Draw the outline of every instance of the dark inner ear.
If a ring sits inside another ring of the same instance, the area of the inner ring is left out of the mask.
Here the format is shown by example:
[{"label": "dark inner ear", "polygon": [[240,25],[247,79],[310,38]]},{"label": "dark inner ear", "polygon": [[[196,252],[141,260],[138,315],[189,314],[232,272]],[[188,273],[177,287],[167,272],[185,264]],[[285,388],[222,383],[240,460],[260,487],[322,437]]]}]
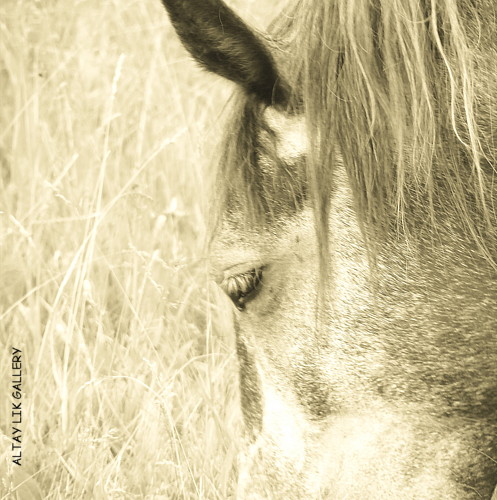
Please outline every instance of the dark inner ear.
[{"label": "dark inner ear", "polygon": [[268,105],[285,106],[288,100],[288,89],[278,74],[275,63],[269,51],[264,44],[242,20],[220,0],[162,0],[164,5],[170,16],[173,25],[185,47],[198,62],[208,70],[233,81],[243,87],[248,93],[255,94],[259,100]]}]

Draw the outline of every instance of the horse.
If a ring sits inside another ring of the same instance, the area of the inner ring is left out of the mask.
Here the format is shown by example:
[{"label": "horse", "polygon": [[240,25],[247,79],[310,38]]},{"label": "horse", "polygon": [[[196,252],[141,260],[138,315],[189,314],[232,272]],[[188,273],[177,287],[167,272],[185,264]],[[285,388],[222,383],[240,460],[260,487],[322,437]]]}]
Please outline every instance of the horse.
[{"label": "horse", "polygon": [[497,259],[496,162],[497,144],[497,6],[493,0],[298,0],[288,5],[263,34],[251,28],[221,0],[161,0],[183,45],[203,68],[235,83],[229,117],[222,143],[215,185],[211,249],[213,276],[232,301],[245,441],[239,458],[237,497],[243,499],[497,499]]}]

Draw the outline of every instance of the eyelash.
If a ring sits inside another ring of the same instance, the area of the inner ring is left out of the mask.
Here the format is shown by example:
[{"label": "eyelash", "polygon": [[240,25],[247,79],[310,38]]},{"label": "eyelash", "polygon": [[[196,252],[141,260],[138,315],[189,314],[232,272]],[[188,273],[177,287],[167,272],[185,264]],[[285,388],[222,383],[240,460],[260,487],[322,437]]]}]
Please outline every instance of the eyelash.
[{"label": "eyelash", "polygon": [[243,311],[245,308],[246,303],[253,299],[259,291],[262,284],[263,272],[263,267],[255,269],[252,269],[247,272],[226,278],[222,281],[221,286],[225,292],[231,299],[238,310]]}]

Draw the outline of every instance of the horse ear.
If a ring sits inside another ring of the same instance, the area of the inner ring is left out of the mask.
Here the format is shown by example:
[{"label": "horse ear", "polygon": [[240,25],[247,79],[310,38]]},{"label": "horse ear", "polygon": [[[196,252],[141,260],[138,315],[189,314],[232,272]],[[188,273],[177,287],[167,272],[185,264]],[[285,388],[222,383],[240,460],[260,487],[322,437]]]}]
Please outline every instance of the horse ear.
[{"label": "horse ear", "polygon": [[233,81],[268,105],[285,106],[288,100],[288,89],[278,74],[275,63],[268,49],[263,42],[222,0],[162,0],[177,33],[185,47],[198,62],[208,70]]}]

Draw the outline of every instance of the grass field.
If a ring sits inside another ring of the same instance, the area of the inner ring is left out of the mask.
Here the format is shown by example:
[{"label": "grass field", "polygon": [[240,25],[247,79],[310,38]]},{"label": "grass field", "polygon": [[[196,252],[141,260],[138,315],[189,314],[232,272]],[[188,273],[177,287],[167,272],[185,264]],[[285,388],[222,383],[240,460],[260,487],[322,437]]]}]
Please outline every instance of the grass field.
[{"label": "grass field", "polygon": [[[176,39],[158,0],[77,0],[73,3],[60,0],[2,0],[0,7],[0,239],[0,498],[34,499],[179,498],[225,499],[233,497],[237,449],[241,428],[229,304],[210,282],[204,243],[208,213],[209,164],[220,130],[222,109],[232,87],[195,67]],[[22,350],[22,433],[22,467],[12,463],[12,414],[12,346]],[[277,2],[229,1],[252,24],[262,28],[277,9]]]}]

